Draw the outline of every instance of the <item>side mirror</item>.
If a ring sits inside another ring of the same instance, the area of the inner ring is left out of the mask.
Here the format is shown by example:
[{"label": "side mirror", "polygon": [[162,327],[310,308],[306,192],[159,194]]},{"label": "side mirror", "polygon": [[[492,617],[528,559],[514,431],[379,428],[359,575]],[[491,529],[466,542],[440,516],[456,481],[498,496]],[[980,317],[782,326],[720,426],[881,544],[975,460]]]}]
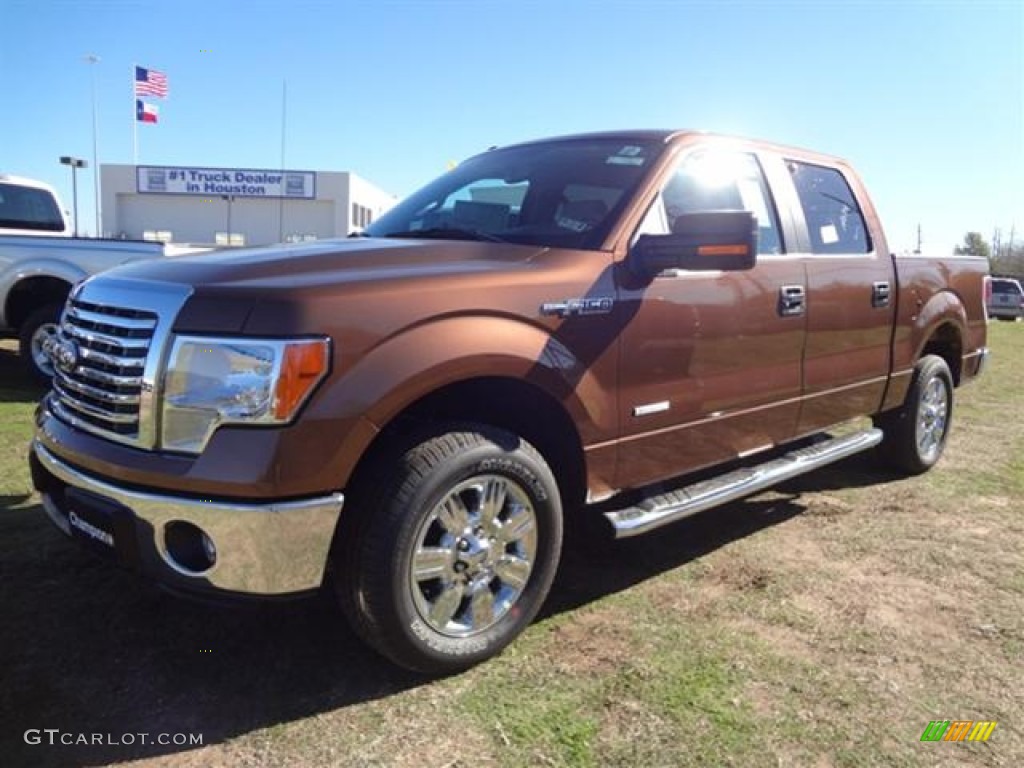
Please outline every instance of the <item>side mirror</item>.
[{"label": "side mirror", "polygon": [[757,218],[749,211],[712,211],[679,215],[675,220],[670,235],[642,235],[634,245],[631,256],[636,270],[646,276],[652,277],[668,269],[737,271],[751,269],[755,266],[757,250]]}]

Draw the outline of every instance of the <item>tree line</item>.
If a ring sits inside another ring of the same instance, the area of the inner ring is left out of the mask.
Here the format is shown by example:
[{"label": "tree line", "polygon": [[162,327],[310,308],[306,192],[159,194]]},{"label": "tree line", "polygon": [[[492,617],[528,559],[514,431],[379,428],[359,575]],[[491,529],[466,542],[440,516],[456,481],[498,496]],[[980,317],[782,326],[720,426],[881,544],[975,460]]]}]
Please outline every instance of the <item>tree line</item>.
[{"label": "tree line", "polygon": [[1015,242],[1015,229],[1011,228],[1008,236],[1004,238],[1002,231],[998,228],[994,231],[991,243],[978,232],[966,232],[963,243],[955,247],[954,252],[959,255],[971,255],[986,258],[990,265],[990,272],[994,275],[1003,275],[1024,278],[1024,243]]}]

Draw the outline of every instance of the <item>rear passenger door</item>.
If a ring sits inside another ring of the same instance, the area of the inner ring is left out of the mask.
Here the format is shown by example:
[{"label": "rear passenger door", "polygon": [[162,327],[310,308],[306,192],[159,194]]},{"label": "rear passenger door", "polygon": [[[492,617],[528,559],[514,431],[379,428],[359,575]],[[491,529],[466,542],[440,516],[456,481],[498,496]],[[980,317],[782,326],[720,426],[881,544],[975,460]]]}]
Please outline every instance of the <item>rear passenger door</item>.
[{"label": "rear passenger door", "polygon": [[890,368],[896,290],[894,264],[884,240],[876,241],[871,232],[882,232],[856,177],[844,167],[820,165],[801,159],[776,159],[773,186],[789,194],[796,224],[796,233],[805,266],[807,299],[807,332],[804,356],[804,395],[797,432],[805,435],[851,418],[877,411],[882,401]]}]

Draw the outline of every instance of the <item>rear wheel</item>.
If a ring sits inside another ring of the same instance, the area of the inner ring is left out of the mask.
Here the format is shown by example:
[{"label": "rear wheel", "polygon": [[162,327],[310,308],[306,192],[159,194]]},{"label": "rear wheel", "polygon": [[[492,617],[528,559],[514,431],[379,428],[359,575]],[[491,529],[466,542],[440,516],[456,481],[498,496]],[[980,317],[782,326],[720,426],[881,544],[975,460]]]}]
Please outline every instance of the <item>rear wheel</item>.
[{"label": "rear wheel", "polygon": [[355,520],[341,531],[334,571],[336,591],[351,624],[364,641],[400,665],[429,674],[451,674],[497,654],[530,624],[546,597],[558,564],[562,535],[562,516],[557,483],[541,455],[521,438],[501,430],[477,425],[443,430],[413,444],[396,460],[387,461],[375,479],[351,495]]},{"label": "rear wheel", "polygon": [[53,374],[53,365],[45,348],[46,342],[56,337],[61,309],[61,304],[53,303],[40,308],[31,313],[22,324],[19,333],[19,356],[26,369],[35,380],[42,384],[49,384]]},{"label": "rear wheel", "polygon": [[926,355],[916,365],[904,407],[898,411],[878,417],[875,422],[883,429],[884,439],[879,448],[881,457],[890,465],[908,474],[920,474],[931,468],[941,457],[947,441],[953,409],[953,379],[946,361],[937,355]]}]

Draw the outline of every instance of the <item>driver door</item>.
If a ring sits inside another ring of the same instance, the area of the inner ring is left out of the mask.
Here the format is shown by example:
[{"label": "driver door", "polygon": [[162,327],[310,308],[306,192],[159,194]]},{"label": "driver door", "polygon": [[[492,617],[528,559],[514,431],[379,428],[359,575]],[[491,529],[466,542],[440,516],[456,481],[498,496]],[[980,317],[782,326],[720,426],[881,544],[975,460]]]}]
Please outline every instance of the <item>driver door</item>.
[{"label": "driver door", "polygon": [[802,392],[802,356],[806,333],[803,262],[785,251],[787,238],[756,154],[699,147],[684,154],[665,179],[660,192],[635,235],[668,233],[675,215],[712,210],[749,210],[756,216],[759,230],[757,266],[747,271],[703,271],[669,270],[645,280],[624,267],[620,284],[620,300],[636,313],[622,335],[618,408],[621,428],[616,481],[619,488],[634,487],[761,451],[795,436]]}]

